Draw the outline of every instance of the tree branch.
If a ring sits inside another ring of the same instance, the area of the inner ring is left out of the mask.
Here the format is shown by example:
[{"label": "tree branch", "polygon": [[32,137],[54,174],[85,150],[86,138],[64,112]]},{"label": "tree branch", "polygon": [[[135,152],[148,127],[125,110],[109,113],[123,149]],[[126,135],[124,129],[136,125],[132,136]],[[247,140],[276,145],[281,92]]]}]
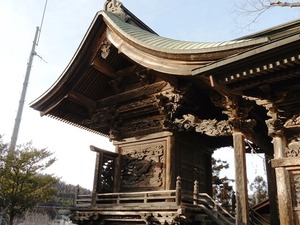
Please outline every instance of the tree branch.
[{"label": "tree branch", "polygon": [[270,6],[274,6],[287,7],[300,7],[300,2],[296,2],[292,3],[293,2],[288,2],[274,1],[276,2],[272,2],[271,1]]}]

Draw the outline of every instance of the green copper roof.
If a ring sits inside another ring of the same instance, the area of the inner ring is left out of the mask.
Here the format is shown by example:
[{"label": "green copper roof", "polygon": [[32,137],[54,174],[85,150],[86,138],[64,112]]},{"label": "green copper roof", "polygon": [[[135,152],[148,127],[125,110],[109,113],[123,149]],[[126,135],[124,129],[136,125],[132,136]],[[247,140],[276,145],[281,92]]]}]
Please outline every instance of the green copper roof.
[{"label": "green copper roof", "polygon": [[152,50],[159,51],[167,53],[180,54],[190,54],[205,53],[230,50],[247,47],[267,42],[269,38],[257,38],[253,39],[239,40],[219,42],[201,42],[181,41],[163,37],[157,35],[144,30],[138,27],[131,24],[125,22],[111,12],[101,11],[101,13],[107,22],[111,29],[116,31],[130,42],[137,44],[145,48]]}]

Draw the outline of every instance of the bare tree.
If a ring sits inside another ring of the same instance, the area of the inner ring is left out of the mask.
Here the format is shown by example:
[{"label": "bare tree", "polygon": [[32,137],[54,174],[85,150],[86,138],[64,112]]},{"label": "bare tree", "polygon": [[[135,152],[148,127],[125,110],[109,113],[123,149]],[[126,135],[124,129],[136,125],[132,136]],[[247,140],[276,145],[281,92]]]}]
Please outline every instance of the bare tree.
[{"label": "bare tree", "polygon": [[47,213],[36,212],[32,211],[26,211],[25,215],[24,213],[24,218],[22,222],[22,225],[47,225],[51,223],[51,220],[47,214]]},{"label": "bare tree", "polygon": [[254,22],[265,12],[271,8],[276,7],[300,7],[300,1],[284,1],[264,0],[247,0],[239,1],[241,0],[236,0],[235,3],[236,7],[235,5],[236,10],[235,11],[237,15],[236,20],[238,20],[241,16],[245,17],[251,17],[247,25],[248,26],[252,24]]}]

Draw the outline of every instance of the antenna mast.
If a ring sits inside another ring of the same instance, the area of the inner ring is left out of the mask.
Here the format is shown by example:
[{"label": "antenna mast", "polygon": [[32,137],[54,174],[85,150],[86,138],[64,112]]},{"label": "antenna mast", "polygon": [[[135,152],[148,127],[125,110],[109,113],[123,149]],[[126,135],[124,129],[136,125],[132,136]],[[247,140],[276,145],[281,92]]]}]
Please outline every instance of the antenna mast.
[{"label": "antenna mast", "polygon": [[18,109],[16,117],[13,131],[10,144],[9,146],[9,150],[14,150],[16,146],[21,119],[24,106],[27,89],[33,61],[34,56],[37,55],[35,49],[38,44],[42,26],[44,18],[46,8],[47,4],[47,0],[44,7],[44,10],[40,28],[37,25],[33,42],[31,52],[30,50],[29,60],[27,64],[27,68],[23,84],[22,92],[20,97]]}]

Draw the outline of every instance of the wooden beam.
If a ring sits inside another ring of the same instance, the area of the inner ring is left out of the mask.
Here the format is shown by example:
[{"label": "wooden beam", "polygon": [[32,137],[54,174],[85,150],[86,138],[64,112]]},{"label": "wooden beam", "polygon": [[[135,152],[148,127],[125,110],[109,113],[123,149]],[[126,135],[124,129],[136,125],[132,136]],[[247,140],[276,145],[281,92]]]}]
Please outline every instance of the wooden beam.
[{"label": "wooden beam", "polygon": [[97,58],[96,58],[92,61],[91,65],[97,70],[105,75],[109,76],[111,78],[115,78],[117,77],[116,73],[113,68],[112,66],[111,66],[107,63],[102,60],[101,60]]},{"label": "wooden beam", "polygon": [[129,74],[136,73],[136,72],[141,70],[142,69],[144,68],[137,66],[139,65],[132,65],[134,66],[127,67],[123,69],[117,71],[116,73],[118,77],[122,77]]},{"label": "wooden beam", "polygon": [[90,146],[90,150],[95,152],[98,153],[103,153],[101,154],[105,153],[105,154],[113,157],[117,157],[119,155],[118,153],[103,149],[96,147],[92,145]]},{"label": "wooden beam", "polygon": [[93,111],[96,107],[96,101],[93,100],[83,95],[73,91],[67,94],[67,98],[76,103],[85,107],[90,111]]},{"label": "wooden beam", "polygon": [[251,68],[247,70],[233,74],[229,74],[219,81],[222,83],[231,84],[229,83],[235,82],[239,80],[260,75],[263,74],[269,73],[290,67],[300,64],[300,55],[296,55],[294,56],[288,57],[278,61],[271,63],[261,65],[258,67]]},{"label": "wooden beam", "polygon": [[273,168],[282,167],[294,167],[299,166],[300,162],[299,157],[290,158],[292,157],[288,158],[274,159],[271,162]]}]

